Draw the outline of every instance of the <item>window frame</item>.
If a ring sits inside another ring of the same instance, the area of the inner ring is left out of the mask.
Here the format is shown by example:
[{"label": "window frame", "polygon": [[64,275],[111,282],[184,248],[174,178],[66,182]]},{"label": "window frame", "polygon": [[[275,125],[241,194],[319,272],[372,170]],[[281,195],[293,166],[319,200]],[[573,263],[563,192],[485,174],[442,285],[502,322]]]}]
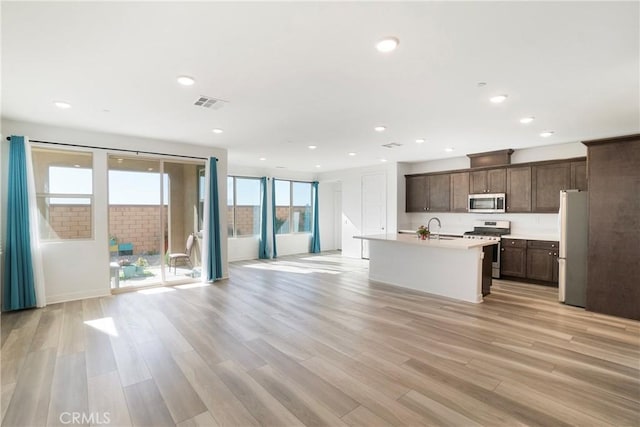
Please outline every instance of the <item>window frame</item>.
[{"label": "window frame", "polygon": [[[228,234],[227,238],[241,239],[244,238],[255,238],[260,236],[260,229],[254,234],[249,234],[237,235],[237,222],[236,218],[237,206],[237,187],[236,183],[238,178],[243,179],[249,180],[253,180],[257,181],[260,189],[260,178],[256,177],[237,175],[227,175],[227,179],[232,178],[233,183],[232,188],[233,192],[233,196],[232,215],[233,223],[232,234]],[[261,201],[260,192],[258,195],[259,204],[258,205],[259,209],[263,209]],[[227,218],[227,230],[229,226],[229,218]],[[227,204],[227,208],[231,205]],[[227,197],[228,200],[228,194]]]},{"label": "window frame", "polygon": [[[51,237],[43,236],[41,232],[41,227],[38,223],[38,238],[43,244],[65,242],[78,242],[95,241],[96,216],[95,195],[96,186],[95,173],[95,153],[90,150],[61,148],[53,148],[34,143],[31,148],[30,158],[34,172],[34,180],[35,176],[36,163],[34,161],[34,151],[45,152],[55,152],[73,155],[88,155],[91,160],[90,166],[91,176],[91,194],[71,193],[53,193],[45,191],[39,192],[36,184],[36,190],[35,197],[36,201],[50,199],[57,199],[61,198],[72,199],[89,199],[90,215],[90,235],[86,237],[71,238]],[[60,167],[62,166],[47,164],[47,180],[49,180],[50,166]],[[53,229],[49,224],[49,218],[45,218],[48,228]],[[38,216],[42,214],[36,202],[36,208],[38,210]],[[82,203],[77,206],[87,206]],[[70,166],[69,169],[76,169]]]},{"label": "window frame", "polygon": [[[280,179],[272,178],[276,181],[287,182],[289,183],[289,229],[292,230],[294,222],[293,219],[294,209],[293,184],[296,183],[305,184],[309,186],[310,194],[310,198],[311,214],[313,217],[313,212],[315,208],[313,201],[313,193],[312,182],[307,181]],[[275,235],[285,235],[290,234],[294,235],[307,234],[312,234],[312,227],[311,225],[309,231],[289,231],[286,233],[280,233],[276,232]],[[275,199],[275,195],[271,196]]]}]

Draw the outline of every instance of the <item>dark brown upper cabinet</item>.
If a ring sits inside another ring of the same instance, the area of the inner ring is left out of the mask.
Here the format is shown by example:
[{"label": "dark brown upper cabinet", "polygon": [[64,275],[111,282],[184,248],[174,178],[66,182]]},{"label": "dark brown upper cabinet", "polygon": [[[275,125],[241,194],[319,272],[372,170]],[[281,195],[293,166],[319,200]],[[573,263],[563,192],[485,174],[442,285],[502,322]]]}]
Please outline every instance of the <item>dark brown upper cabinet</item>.
[{"label": "dark brown upper cabinet", "polygon": [[450,174],[430,175],[428,180],[429,194],[429,204],[427,207],[427,211],[434,212],[448,212],[450,209]]},{"label": "dark brown upper cabinet", "polygon": [[468,199],[470,184],[470,172],[461,172],[459,173],[451,173],[450,178],[451,187],[450,194],[451,204],[450,208],[451,212],[467,212],[468,208]]},{"label": "dark brown upper cabinet", "polygon": [[428,187],[427,183],[428,177],[424,175],[420,175],[416,176],[406,176],[406,212],[423,212],[427,210],[428,198]]},{"label": "dark brown upper cabinet", "polygon": [[468,194],[495,193],[506,193],[506,213],[545,212],[557,212],[559,208],[559,191],[565,189],[587,190],[587,163],[585,158],[574,158],[572,159],[545,161],[511,165],[503,167],[493,166],[480,169],[468,169],[406,176],[406,212],[467,212]]},{"label": "dark brown upper cabinet", "polygon": [[525,166],[523,167],[511,167],[507,168],[506,212],[510,213],[523,212],[530,212],[532,207],[531,200],[531,190],[532,186],[531,179],[531,166]]},{"label": "dark brown upper cabinet", "polygon": [[577,161],[575,162],[571,162],[571,188],[586,191],[588,190],[587,175],[587,161]]},{"label": "dark brown upper cabinet", "polygon": [[571,162],[557,163],[534,166],[532,168],[532,210],[535,212],[558,212],[560,200],[560,191],[571,188]]},{"label": "dark brown upper cabinet", "polygon": [[450,174],[445,174],[424,175],[406,176],[406,212],[448,212],[450,209]]},{"label": "dark brown upper cabinet", "polygon": [[506,168],[498,168],[496,169],[482,170],[470,172],[469,182],[470,182],[469,190],[470,194],[489,193],[506,193]]}]

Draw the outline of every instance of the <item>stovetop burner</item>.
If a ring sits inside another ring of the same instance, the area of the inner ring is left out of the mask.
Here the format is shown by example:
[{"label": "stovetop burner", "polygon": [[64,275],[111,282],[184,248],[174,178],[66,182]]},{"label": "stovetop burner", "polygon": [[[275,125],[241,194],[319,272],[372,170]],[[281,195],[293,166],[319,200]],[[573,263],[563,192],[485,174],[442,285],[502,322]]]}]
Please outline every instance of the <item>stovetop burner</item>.
[{"label": "stovetop burner", "polygon": [[499,239],[503,235],[510,234],[510,221],[475,221],[473,231],[468,231],[464,233],[464,236],[486,237],[490,237]]},{"label": "stovetop burner", "polygon": [[468,235],[489,236],[500,236],[504,234],[508,234],[510,230],[500,229],[499,231],[497,230],[488,231],[484,230],[478,230],[474,229],[474,231],[468,231],[464,233],[464,235]]}]

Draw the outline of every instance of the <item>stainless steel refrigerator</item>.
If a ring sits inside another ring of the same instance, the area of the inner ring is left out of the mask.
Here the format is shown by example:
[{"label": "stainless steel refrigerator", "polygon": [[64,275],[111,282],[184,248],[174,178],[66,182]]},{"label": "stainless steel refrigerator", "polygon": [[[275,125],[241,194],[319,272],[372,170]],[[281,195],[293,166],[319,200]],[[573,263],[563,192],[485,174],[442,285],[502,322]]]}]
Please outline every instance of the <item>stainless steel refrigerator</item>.
[{"label": "stainless steel refrigerator", "polygon": [[567,304],[580,307],[585,307],[586,303],[587,251],[588,247],[588,223],[587,192],[576,190],[562,190],[560,194],[560,210],[559,214],[560,228],[559,269],[559,300]]}]

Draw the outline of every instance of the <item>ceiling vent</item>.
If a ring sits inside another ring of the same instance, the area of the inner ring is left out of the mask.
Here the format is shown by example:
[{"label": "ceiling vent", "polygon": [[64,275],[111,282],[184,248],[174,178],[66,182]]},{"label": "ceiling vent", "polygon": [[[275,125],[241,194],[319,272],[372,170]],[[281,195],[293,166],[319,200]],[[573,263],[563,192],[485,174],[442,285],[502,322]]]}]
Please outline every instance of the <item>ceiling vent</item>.
[{"label": "ceiling vent", "polygon": [[201,95],[194,103],[193,105],[216,110],[222,108],[227,101],[207,96]]},{"label": "ceiling vent", "polygon": [[382,147],[388,148],[390,149],[402,146],[403,145],[398,143],[392,142],[391,143],[385,144],[382,145]]}]

